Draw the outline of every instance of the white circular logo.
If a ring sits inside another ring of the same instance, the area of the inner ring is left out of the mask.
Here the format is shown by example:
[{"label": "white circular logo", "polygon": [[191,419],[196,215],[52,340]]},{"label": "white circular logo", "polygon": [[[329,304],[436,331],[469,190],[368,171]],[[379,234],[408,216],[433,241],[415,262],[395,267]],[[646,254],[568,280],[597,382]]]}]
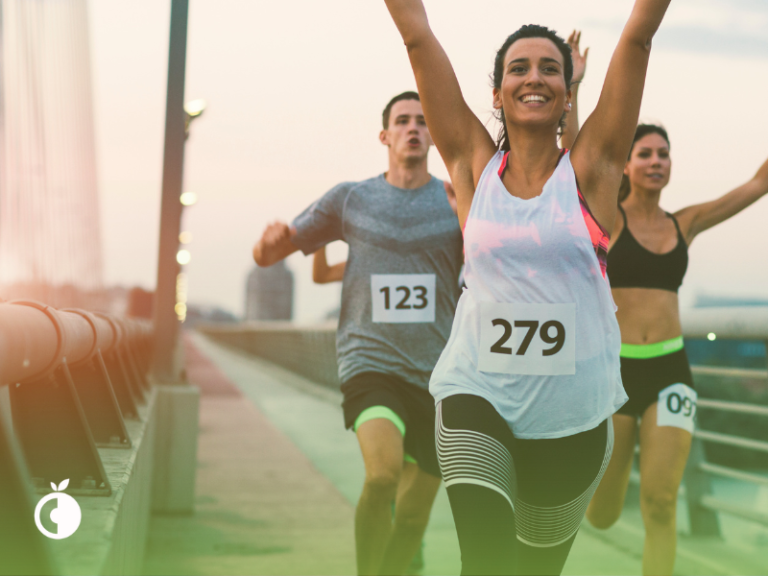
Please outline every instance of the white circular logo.
[{"label": "white circular logo", "polygon": [[[69,480],[65,479],[58,487],[53,483],[51,483],[54,492],[42,498],[38,503],[35,509],[34,517],[36,526],[41,533],[47,537],[53,539],[64,539],[72,535],[78,528],[81,522],[82,515],[81,510],[76,500],[70,496],[62,492],[68,486]],[[53,533],[47,530],[43,525],[41,519],[41,513],[44,505],[51,500],[56,500],[57,506],[50,512],[50,520],[58,526],[57,532]]]}]

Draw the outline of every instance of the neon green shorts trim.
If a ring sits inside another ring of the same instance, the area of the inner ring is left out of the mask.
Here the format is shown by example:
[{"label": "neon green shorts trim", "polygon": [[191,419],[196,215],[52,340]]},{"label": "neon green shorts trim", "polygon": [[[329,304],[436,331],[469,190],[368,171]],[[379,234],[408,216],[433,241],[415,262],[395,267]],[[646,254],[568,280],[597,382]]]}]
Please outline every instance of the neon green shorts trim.
[{"label": "neon green shorts trim", "polygon": [[[362,411],[355,421],[353,429],[356,432],[359,426],[368,421],[379,418],[387,419],[393,423],[405,438],[406,426],[402,419],[392,410],[385,406],[372,406]],[[418,463],[412,456],[405,454],[403,460],[416,464]]]},{"label": "neon green shorts trim", "polygon": [[624,358],[643,359],[655,358],[676,352],[684,348],[683,336],[664,341],[655,343],[639,345],[622,343],[621,346],[620,356]]}]

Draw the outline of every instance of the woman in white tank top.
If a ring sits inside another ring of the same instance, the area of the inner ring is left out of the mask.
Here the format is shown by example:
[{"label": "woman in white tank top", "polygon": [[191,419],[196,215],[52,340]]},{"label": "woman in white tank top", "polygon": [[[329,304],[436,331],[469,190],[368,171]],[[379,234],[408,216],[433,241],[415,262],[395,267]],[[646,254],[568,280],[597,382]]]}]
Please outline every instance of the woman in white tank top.
[{"label": "woman in white tank top", "polygon": [[459,302],[449,341],[431,377],[430,388],[438,403],[437,449],[457,528],[464,574],[560,574],[590,498],[609,460],[612,447],[611,414],[626,401],[619,373],[620,337],[605,271],[605,253],[616,213],[617,192],[638,117],[651,42],[670,0],[637,0],[612,59],[598,105],[583,127],[571,152],[559,150],[556,137],[570,105],[573,64],[569,46],[551,30],[540,26],[525,26],[510,36],[498,51],[494,69],[493,103],[504,129],[496,143],[464,101],[449,60],[430,29],[421,0],[385,0],[408,49],[430,133],[449,170],[457,198],[459,219],[465,234],[466,288]]}]

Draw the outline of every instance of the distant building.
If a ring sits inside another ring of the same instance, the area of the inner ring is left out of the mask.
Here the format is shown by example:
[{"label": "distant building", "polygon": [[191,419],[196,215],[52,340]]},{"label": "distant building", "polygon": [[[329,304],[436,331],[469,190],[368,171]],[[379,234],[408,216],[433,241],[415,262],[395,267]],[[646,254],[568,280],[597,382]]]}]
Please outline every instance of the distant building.
[{"label": "distant building", "polygon": [[286,266],[283,260],[271,266],[264,268],[256,266],[248,276],[246,288],[245,320],[291,320],[293,315],[293,303],[294,281],[293,274]]},{"label": "distant building", "polygon": [[188,303],[186,318],[183,325],[187,329],[193,328],[201,323],[236,323],[241,320],[230,312],[215,306],[204,306]]}]

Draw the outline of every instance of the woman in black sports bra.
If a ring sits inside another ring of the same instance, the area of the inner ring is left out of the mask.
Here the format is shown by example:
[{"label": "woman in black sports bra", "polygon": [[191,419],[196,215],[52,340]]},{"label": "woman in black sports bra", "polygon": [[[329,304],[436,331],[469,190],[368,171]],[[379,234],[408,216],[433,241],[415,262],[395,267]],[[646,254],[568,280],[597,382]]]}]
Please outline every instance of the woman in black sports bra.
[{"label": "woman in black sports bra", "polygon": [[688,247],[698,234],[733,216],[768,193],[768,160],[759,170],[753,179],[718,199],[684,208],[672,215],[659,207],[661,191],[669,182],[671,166],[669,137],[661,126],[640,125],[637,129],[619,197],[620,218],[616,219],[608,254],[608,270],[622,336],[621,361],[622,378],[629,400],[614,416],[615,442],[611,462],[587,512],[588,520],[597,528],[609,528],[620,516],[626,494],[638,430],[641,450],[641,509],[646,531],[643,561],[643,574],[672,574],[676,549],[676,510],[677,496],[691,444],[696,404],[696,394],[684,347],[679,316],[678,292],[688,265]]}]

